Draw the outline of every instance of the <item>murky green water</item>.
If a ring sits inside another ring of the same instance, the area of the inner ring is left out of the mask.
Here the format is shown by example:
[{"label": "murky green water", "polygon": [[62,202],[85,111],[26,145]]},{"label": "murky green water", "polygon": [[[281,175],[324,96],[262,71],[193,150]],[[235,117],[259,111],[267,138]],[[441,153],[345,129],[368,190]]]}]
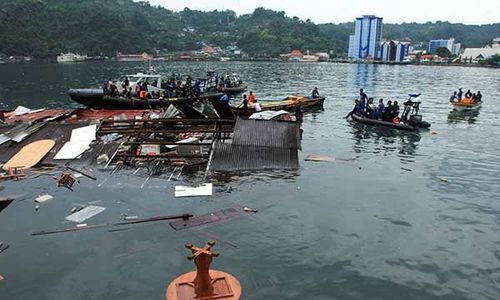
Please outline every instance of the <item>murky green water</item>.
[{"label": "murky green water", "polygon": [[[128,176],[114,175],[99,187],[110,173],[97,172],[97,182],[82,178],[74,193],[56,187],[51,176],[19,182],[2,182],[6,187],[0,196],[28,192],[27,200],[15,202],[0,214],[0,239],[12,246],[0,256],[0,272],[5,278],[0,284],[0,299],[162,299],[166,285],[178,275],[195,268],[186,258],[185,242],[203,244],[211,238],[220,239],[215,249],[222,253],[212,266],[231,273],[240,279],[246,299],[500,299],[500,149],[499,128],[500,70],[448,67],[329,64],[229,63],[176,63],[157,66],[158,71],[202,74],[208,68],[241,73],[259,97],[280,98],[290,93],[309,93],[315,85],[328,98],[323,112],[305,114],[301,169],[295,173],[255,173],[245,176],[234,176],[218,182],[214,197],[181,199],[173,198],[173,185],[180,183],[152,177],[146,184],[144,175]],[[11,107],[21,104],[31,107],[56,107],[73,105],[64,92],[71,87],[99,86],[107,77],[144,70],[142,64],[64,64],[0,64],[0,102]],[[122,213],[144,217],[187,212],[202,213],[238,205],[260,209],[259,213],[197,230],[175,232],[166,224],[137,225],[126,231],[110,232],[105,229],[48,236],[31,237],[33,231],[71,226],[63,221],[73,206],[99,200],[107,210],[87,222],[93,224],[119,221]],[[361,86],[376,97],[401,101],[407,92],[423,92],[422,113],[437,134],[424,131],[419,134],[369,128],[348,122],[343,117],[352,107],[352,100]],[[451,114],[447,106],[448,95],[459,86],[482,91],[485,102],[477,115]],[[309,154],[331,155],[339,159],[334,163],[313,163],[302,160]],[[35,211],[32,198],[48,192],[56,198]],[[184,184],[199,178],[180,178]]]}]

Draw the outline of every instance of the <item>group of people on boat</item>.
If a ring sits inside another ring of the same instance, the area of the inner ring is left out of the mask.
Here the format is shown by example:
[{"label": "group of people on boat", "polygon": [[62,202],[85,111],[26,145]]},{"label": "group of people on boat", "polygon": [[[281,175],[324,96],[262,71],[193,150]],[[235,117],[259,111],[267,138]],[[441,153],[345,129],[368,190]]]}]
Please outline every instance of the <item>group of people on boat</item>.
[{"label": "group of people on boat", "polygon": [[[242,97],[242,101],[240,105],[242,106],[245,114],[247,113],[249,108],[251,108],[256,112],[261,112],[262,108],[255,95],[251,90],[248,95],[244,93]],[[225,93],[225,95],[221,97],[221,101],[229,101],[229,97],[227,93]]]},{"label": "group of people on boat", "polygon": [[388,100],[385,106],[383,98],[379,99],[378,104],[374,103],[374,97],[368,97],[364,90],[360,89],[359,99],[355,99],[355,108],[345,117],[347,118],[354,114],[364,117],[389,122],[399,123],[400,121],[399,115],[400,111],[400,108],[397,101]]},{"label": "group of people on boat", "polygon": [[458,102],[461,103],[466,103],[473,104],[478,103],[482,101],[482,95],[480,91],[476,91],[478,92],[473,94],[469,88],[465,94],[463,94],[462,88],[459,88],[458,91],[454,91],[453,95],[450,96],[449,102],[452,103]]},{"label": "group of people on boat", "polygon": [[209,73],[209,76],[212,76],[212,78],[218,91],[222,91],[226,88],[230,88],[239,86],[243,84],[243,82],[240,78],[235,75],[231,76],[222,74],[219,77],[217,74],[213,73]]},{"label": "group of people on boat", "polygon": [[103,93],[108,96],[115,97],[125,97],[131,100],[133,95],[143,100],[162,97],[161,92],[149,91],[148,87],[151,86],[165,90],[163,97],[167,98],[182,97],[188,97],[188,98],[201,96],[203,80],[198,79],[193,81],[192,77],[188,76],[184,82],[181,77],[174,74],[170,77],[161,83],[161,86],[158,86],[158,81],[154,80],[151,84],[148,79],[139,81],[135,86],[135,90],[133,91],[128,77],[125,77],[121,86],[122,90],[120,91],[117,85],[117,82],[110,79],[103,85]]}]

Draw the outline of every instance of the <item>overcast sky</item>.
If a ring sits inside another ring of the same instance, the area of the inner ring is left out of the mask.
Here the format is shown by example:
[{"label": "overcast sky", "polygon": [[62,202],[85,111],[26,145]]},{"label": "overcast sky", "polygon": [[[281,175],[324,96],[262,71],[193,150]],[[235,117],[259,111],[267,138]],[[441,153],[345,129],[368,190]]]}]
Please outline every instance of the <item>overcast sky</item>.
[{"label": "overcast sky", "polygon": [[187,8],[201,10],[232,10],[239,14],[251,13],[257,7],[263,7],[274,10],[285,11],[288,16],[297,16],[302,19],[310,19],[316,23],[336,23],[352,21],[359,15],[372,14],[383,17],[385,23],[419,22],[436,21],[438,20],[469,24],[487,24],[500,22],[500,0],[417,0],[410,1],[406,0],[328,0],[318,1],[290,0],[286,1],[282,0],[191,0],[148,0],[155,5],[161,5],[171,10],[178,11]]}]

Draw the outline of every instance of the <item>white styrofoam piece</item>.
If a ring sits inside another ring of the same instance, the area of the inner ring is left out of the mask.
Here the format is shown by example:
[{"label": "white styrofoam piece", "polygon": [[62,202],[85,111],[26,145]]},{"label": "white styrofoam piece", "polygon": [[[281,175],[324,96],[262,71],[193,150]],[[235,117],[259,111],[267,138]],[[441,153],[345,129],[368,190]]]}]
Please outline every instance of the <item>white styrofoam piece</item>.
[{"label": "white styrofoam piece", "polygon": [[42,203],[53,199],[54,197],[48,194],[43,194],[45,195],[38,196],[34,201],[38,203]]},{"label": "white styrofoam piece", "polygon": [[106,209],[106,208],[103,207],[90,205],[81,210],[66,217],[65,219],[76,223],[80,223],[100,213]]},{"label": "white styrofoam piece", "polygon": [[212,183],[208,183],[197,187],[179,186],[175,186],[175,197],[182,197],[201,196],[211,196],[212,194],[212,190],[213,186]]}]

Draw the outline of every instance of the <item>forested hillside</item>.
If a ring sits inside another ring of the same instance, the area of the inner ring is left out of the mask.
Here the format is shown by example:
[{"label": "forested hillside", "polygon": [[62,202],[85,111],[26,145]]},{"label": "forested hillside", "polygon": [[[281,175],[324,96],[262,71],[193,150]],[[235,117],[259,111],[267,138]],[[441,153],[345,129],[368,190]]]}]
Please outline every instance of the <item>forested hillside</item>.
[{"label": "forested hillside", "polygon": [[[353,31],[353,23],[337,24],[315,24],[310,21],[286,16],[284,12],[278,12],[261,8],[256,9],[252,14],[238,16],[232,11],[220,11],[204,12],[187,9],[180,12],[174,12],[164,8],[152,6],[146,1],[134,2],[130,0],[91,0],[79,1],[57,0],[12,0],[4,2],[0,8],[0,53],[8,55],[28,55],[42,58],[53,57],[62,51],[71,51],[94,55],[98,54],[113,55],[118,51],[124,52],[178,51],[199,50],[204,43],[220,46],[237,45],[252,56],[265,57],[274,57],[281,53],[289,52],[294,49],[317,51],[327,51],[332,50],[337,54],[344,54],[347,50],[349,34]],[[447,38],[453,36],[465,46],[482,46],[500,33],[500,24],[478,26],[438,22],[422,24],[411,23],[399,24],[384,24],[383,38],[400,39],[408,39],[414,42],[426,42],[431,38]]]}]

